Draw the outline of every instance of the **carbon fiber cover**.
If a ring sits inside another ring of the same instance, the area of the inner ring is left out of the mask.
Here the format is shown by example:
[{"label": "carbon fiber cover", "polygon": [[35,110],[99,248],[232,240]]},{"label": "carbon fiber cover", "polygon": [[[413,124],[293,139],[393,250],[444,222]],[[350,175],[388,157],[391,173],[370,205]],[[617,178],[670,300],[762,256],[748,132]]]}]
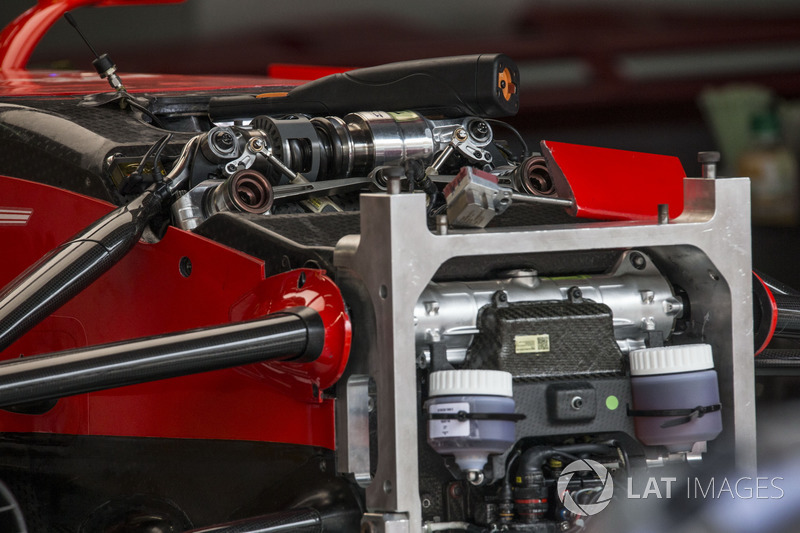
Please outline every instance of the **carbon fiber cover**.
[{"label": "carbon fiber cover", "polygon": [[545,380],[624,375],[623,357],[615,341],[611,311],[606,305],[589,302],[576,303],[562,302],[541,303],[537,302],[523,302],[500,307],[488,306],[481,311],[478,321],[480,333],[466,355],[468,368],[492,369],[510,372],[516,380]]}]

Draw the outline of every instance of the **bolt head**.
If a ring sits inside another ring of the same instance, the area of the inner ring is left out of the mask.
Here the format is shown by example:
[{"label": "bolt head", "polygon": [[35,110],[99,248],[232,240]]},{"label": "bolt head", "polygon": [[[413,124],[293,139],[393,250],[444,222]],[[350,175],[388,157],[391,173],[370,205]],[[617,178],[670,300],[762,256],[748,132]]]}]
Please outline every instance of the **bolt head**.
[{"label": "bolt head", "polygon": [[223,149],[228,149],[232,147],[234,142],[233,136],[227,131],[217,131],[214,137],[214,141],[217,146]]},{"label": "bolt head", "polygon": [[265,143],[263,139],[259,138],[255,137],[257,138],[253,138],[250,142],[250,147],[252,150],[257,152],[263,150],[265,146]]},{"label": "bolt head", "polygon": [[704,152],[698,152],[698,162],[704,164],[716,163],[720,162],[721,157],[720,152],[714,151],[708,151]]}]

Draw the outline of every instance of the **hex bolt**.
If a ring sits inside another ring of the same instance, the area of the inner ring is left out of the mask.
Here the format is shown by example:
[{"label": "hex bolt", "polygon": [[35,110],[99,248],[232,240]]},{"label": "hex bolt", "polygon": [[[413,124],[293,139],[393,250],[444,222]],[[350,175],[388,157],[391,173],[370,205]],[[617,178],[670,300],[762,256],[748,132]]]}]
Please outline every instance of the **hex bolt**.
[{"label": "hex bolt", "polygon": [[720,153],[715,151],[698,152],[698,161],[702,166],[702,178],[714,179],[718,176],[716,175],[717,165],[721,158]]},{"label": "hex bolt", "polygon": [[641,254],[637,252],[630,253],[629,259],[634,268],[638,270],[643,270],[646,266],[646,261],[645,257]]},{"label": "hex bolt", "polygon": [[582,292],[580,288],[576,286],[574,286],[568,289],[568,296],[571,301],[578,301],[582,299]]}]

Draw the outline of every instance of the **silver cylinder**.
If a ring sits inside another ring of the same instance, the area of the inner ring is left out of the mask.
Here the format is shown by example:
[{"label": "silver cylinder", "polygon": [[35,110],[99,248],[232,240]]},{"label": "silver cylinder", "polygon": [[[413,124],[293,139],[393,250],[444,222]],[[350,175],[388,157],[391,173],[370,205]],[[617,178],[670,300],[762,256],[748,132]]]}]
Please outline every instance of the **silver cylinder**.
[{"label": "silver cylinder", "polygon": [[650,332],[660,332],[665,339],[669,337],[683,308],[682,302],[674,296],[670,284],[645,254],[637,251],[627,251],[607,274],[592,276],[577,276],[553,278],[539,277],[533,270],[518,270],[501,279],[464,282],[431,283],[422,293],[414,309],[415,341],[425,356],[430,357],[426,346],[432,342],[444,341],[449,362],[455,364],[464,363],[468,349],[477,331],[477,319],[481,308],[492,303],[493,295],[499,291],[505,291],[508,303],[542,301],[564,301],[570,299],[568,294],[573,287],[579,287],[583,299],[605,304],[612,310],[615,338],[622,352],[644,347]]},{"label": "silver cylinder", "polygon": [[430,125],[428,121],[416,112],[408,111],[397,113],[376,111],[353,113],[343,117],[354,146],[354,161],[353,170],[355,175],[365,175],[376,166],[396,164],[409,159],[428,159],[432,157],[435,147]]}]

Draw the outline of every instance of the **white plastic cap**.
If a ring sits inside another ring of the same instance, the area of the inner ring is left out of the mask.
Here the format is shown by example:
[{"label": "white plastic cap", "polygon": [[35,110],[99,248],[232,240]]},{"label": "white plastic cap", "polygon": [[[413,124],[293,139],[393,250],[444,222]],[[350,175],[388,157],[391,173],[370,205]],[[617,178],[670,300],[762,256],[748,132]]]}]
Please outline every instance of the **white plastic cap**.
[{"label": "white plastic cap", "polygon": [[630,353],[631,376],[643,376],[709,370],[714,368],[711,345],[707,344],[692,344],[675,346],[651,348],[635,350]]},{"label": "white plastic cap", "polygon": [[429,396],[439,396],[470,395],[491,395],[513,397],[512,386],[512,376],[509,372],[489,370],[449,370],[430,373]]}]

